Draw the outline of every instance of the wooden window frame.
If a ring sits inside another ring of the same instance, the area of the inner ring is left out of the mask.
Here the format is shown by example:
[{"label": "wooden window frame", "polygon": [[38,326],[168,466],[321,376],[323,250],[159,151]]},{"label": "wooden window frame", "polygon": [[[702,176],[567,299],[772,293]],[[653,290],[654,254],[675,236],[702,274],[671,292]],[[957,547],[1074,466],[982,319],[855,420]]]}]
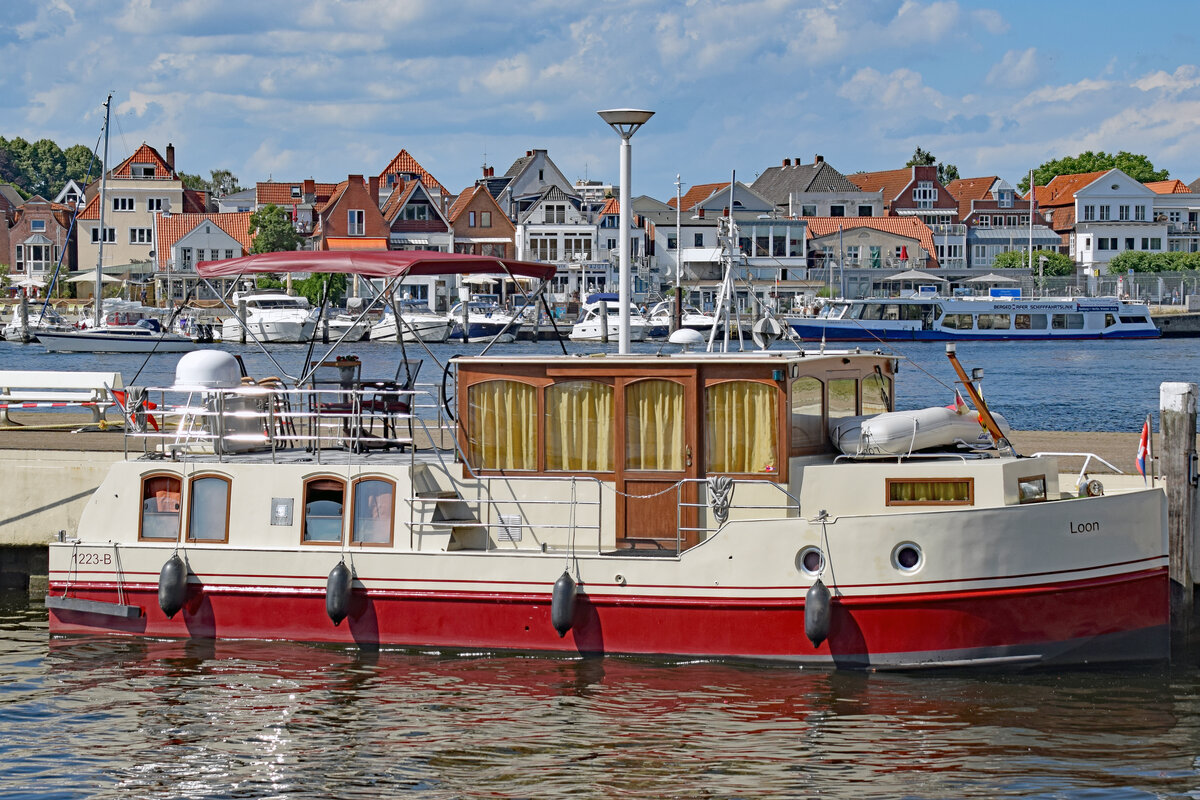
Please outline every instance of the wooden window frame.
[{"label": "wooden window frame", "polygon": [[[953,478],[885,478],[885,506],[893,507],[958,506],[974,506],[974,477],[955,477]],[[967,483],[968,493],[967,500],[941,501],[934,500],[928,501],[892,501],[891,496],[891,488],[893,484],[918,483],[938,484],[943,483],[963,483]]]},{"label": "wooden window frame", "polygon": [[[698,390],[696,413],[700,427],[700,436],[697,445],[699,452],[695,455],[701,459],[703,474],[707,476],[722,475],[738,478],[779,481],[781,475],[787,475],[787,461],[791,456],[791,381],[786,379],[782,383],[756,375],[748,376],[702,376]],[[710,469],[707,457],[708,434],[707,417],[707,392],[711,387],[733,382],[765,384],[772,389],[776,401],[775,416],[776,427],[774,441],[776,468],[772,471],[746,472],[715,472]],[[781,412],[786,404],[786,414]],[[786,386],[786,391],[781,387]]]},{"label": "wooden window frame", "polygon": [[[395,536],[396,510],[398,494],[396,481],[390,478],[378,475],[356,476],[347,486],[350,501],[349,530],[343,533],[348,533],[350,546],[375,547],[389,548],[394,546]],[[357,500],[356,490],[359,484],[369,481],[375,481],[390,485],[392,499],[388,521],[388,538],[386,542],[377,542],[359,541],[355,539],[356,529],[355,522],[356,518]]]},{"label": "wooden window frame", "polygon": [[[325,546],[331,546],[340,547],[346,537],[347,481],[339,476],[325,474],[309,476],[303,481],[300,510],[301,519],[300,532],[300,545]],[[321,481],[335,481],[341,485],[342,489],[341,535],[335,540],[311,540],[307,538],[307,502],[310,485]]]},{"label": "wooden window frame", "polygon": [[[206,544],[224,544],[229,542],[229,531],[232,493],[232,480],[229,476],[209,473],[201,473],[189,477],[187,481],[187,500],[186,507],[187,511],[186,528],[183,539],[189,543]],[[195,494],[193,490],[194,484],[199,480],[216,479],[222,481],[226,484],[226,491],[224,533],[221,539],[197,539],[192,536],[192,514]]]},{"label": "wooden window frame", "polygon": [[[183,479],[181,475],[173,472],[161,471],[142,475],[138,495],[138,542],[178,542],[183,531]],[[176,536],[172,538],[158,537],[144,537],[144,504],[146,500],[146,488],[149,481],[161,478],[173,479],[178,487],[179,496],[180,494]]]},{"label": "wooden window frame", "polygon": [[[1039,475],[1021,476],[1017,477],[1018,500],[1018,504],[1023,505],[1028,504],[1048,502],[1050,498],[1049,497],[1046,478],[1046,474],[1037,474]],[[1035,499],[1026,500],[1021,497],[1020,489],[1022,482],[1031,482],[1040,480],[1042,489],[1042,497]]]}]

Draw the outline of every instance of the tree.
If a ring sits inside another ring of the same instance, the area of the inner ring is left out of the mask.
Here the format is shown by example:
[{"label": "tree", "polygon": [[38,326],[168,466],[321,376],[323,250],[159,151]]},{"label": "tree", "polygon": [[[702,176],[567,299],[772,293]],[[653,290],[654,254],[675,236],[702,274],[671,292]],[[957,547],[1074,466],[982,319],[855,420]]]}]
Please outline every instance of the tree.
[{"label": "tree", "polygon": [[251,215],[249,231],[254,238],[251,253],[261,253],[296,250],[300,240],[286,212],[275,204],[269,204]]},{"label": "tree", "polygon": [[218,197],[222,197],[242,191],[242,187],[239,185],[237,177],[229,170],[223,169],[210,171],[211,178],[208,183],[208,187],[214,196]]},{"label": "tree", "polygon": [[185,188],[197,191],[207,191],[209,187],[207,181],[201,176],[197,174],[190,174],[178,171],[177,176],[182,182]]},{"label": "tree", "polygon": [[918,146],[906,164],[907,167],[918,166],[937,166],[937,173],[938,181],[944,185],[960,177],[958,169],[955,165],[946,163],[939,163],[934,155]]},{"label": "tree", "polygon": [[323,273],[314,273],[292,285],[297,294],[307,298],[314,307],[320,303],[324,284],[326,280],[330,280],[329,295],[329,305],[334,306],[339,305],[346,294],[347,281],[344,273],[327,274]]},{"label": "tree", "polygon": [[103,164],[98,155],[94,157],[93,151],[84,145],[77,144],[67,148],[64,152],[66,163],[65,180],[74,180],[82,186],[99,177],[103,171]]},{"label": "tree", "polygon": [[66,159],[62,150],[53,140],[42,139],[30,145],[29,190],[44,197],[52,199],[60,187],[65,184],[66,166]]},{"label": "tree", "polygon": [[1137,273],[1155,273],[1200,270],[1200,253],[1182,252],[1148,252],[1127,250],[1119,253],[1110,260],[1108,268],[1109,274],[1125,274],[1130,271]]},{"label": "tree", "polygon": [[[1087,151],[1076,156],[1070,156],[1045,162],[1033,171],[1035,185],[1045,186],[1056,176],[1120,169],[1133,179],[1142,183],[1167,179],[1169,174],[1168,170],[1155,170],[1153,165],[1145,155],[1121,151],[1113,155],[1103,152]],[[1017,186],[1023,193],[1029,191],[1029,177],[1027,173]]]},{"label": "tree", "polygon": [[[1075,265],[1070,256],[1054,251],[1042,250],[1033,252],[1032,275],[1036,278],[1039,274],[1039,263],[1041,258],[1046,258],[1046,262],[1041,267],[1041,274],[1048,277],[1074,275]],[[1030,263],[1028,251],[1012,250],[997,255],[993,263],[994,268],[1028,268]]]}]

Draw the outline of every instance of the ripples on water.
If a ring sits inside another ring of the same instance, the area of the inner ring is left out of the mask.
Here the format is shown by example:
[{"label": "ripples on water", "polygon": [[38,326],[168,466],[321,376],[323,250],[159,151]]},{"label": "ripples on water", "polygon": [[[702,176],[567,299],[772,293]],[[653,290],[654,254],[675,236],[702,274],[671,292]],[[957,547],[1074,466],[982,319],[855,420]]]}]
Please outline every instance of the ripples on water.
[{"label": "ripples on water", "polygon": [[530,798],[997,797],[1194,797],[1200,785],[1199,678],[1195,670],[976,675],[898,675],[800,671],[789,668],[608,658],[579,659],[358,650],[280,643],[139,640],[119,637],[49,639],[42,605],[10,596],[0,602],[0,798],[381,798]]},{"label": "ripples on water", "polygon": [[[1157,411],[1162,381],[1200,381],[1200,349],[1195,338],[1128,341],[1036,342],[962,342],[957,345],[959,359],[968,370],[978,367],[985,369],[984,390],[989,401],[1017,430],[1138,431],[1146,414]],[[41,346],[0,342],[0,358],[9,369],[121,371],[125,384],[162,386],[172,383],[177,355],[156,356],[148,362],[140,355],[47,353]],[[897,381],[898,408],[908,409],[952,403],[956,378],[945,355],[944,342],[892,343],[885,349],[905,357]],[[250,374],[259,376],[298,372],[309,352],[306,345],[273,345],[269,357],[255,347],[232,344],[220,346],[243,356]],[[339,347],[335,352],[361,355],[364,378],[393,377],[401,349],[395,342],[364,342]],[[421,382],[440,382],[440,363],[454,353],[478,353],[485,347],[482,343],[433,345],[429,353],[416,344],[405,345],[409,358],[426,360],[420,376]],[[490,354],[519,356],[563,352],[557,342],[520,342],[491,348]],[[633,343],[634,352],[673,352],[675,347],[658,343]],[[604,345],[566,343],[571,354],[601,351]],[[831,343],[830,347],[847,348],[854,344]],[[326,351],[318,346],[316,357]]]}]

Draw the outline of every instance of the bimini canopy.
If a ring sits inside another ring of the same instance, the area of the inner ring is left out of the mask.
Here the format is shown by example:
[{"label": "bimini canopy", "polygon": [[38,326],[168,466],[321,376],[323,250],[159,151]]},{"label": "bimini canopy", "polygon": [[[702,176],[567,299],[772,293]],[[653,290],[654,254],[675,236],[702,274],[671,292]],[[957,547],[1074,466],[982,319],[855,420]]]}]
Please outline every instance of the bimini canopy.
[{"label": "bimini canopy", "polygon": [[555,265],[486,256],[428,251],[285,251],[252,255],[224,260],[199,262],[196,266],[197,273],[203,278],[230,277],[251,273],[343,273],[385,278],[416,275],[464,274],[505,272],[514,275],[547,279],[555,273]]}]

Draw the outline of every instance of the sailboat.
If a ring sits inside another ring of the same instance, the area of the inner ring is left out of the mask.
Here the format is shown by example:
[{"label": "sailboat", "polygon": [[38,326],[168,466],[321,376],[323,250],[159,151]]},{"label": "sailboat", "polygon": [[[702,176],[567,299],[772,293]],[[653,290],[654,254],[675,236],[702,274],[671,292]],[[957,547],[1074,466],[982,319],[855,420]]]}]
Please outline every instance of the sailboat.
[{"label": "sailboat", "polygon": [[[197,345],[188,337],[174,333],[146,313],[130,316],[133,309],[125,308],[108,313],[105,308],[115,308],[102,300],[103,275],[102,271],[105,236],[101,234],[95,274],[93,326],[87,329],[57,332],[39,332],[38,341],[51,352],[136,353],[175,353],[193,350]],[[104,155],[99,204],[100,214],[100,231],[104,231],[107,191],[109,125],[112,94],[105,100]]]}]

